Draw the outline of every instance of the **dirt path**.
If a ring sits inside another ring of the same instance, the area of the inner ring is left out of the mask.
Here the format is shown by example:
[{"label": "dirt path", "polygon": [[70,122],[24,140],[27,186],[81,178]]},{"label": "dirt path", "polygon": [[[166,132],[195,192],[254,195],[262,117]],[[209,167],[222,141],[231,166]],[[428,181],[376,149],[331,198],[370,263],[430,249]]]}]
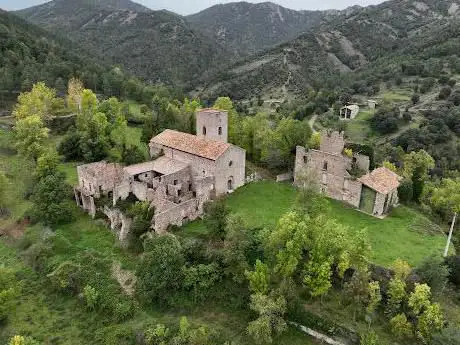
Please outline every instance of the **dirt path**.
[{"label": "dirt path", "polygon": [[124,270],[121,268],[121,264],[118,262],[114,262],[112,266],[112,273],[113,277],[117,280],[122,288],[126,294],[126,295],[131,296],[134,294],[135,290],[136,281],[136,277],[133,272],[132,272],[128,270]]},{"label": "dirt path", "polygon": [[316,114],[314,114],[310,120],[308,122],[314,134],[317,131],[314,129],[314,125],[317,119],[318,115]]},{"label": "dirt path", "polygon": [[11,224],[6,225],[0,228],[0,237],[3,236],[16,240],[22,237],[28,224],[29,224],[27,220],[24,220],[20,222],[15,222]]}]

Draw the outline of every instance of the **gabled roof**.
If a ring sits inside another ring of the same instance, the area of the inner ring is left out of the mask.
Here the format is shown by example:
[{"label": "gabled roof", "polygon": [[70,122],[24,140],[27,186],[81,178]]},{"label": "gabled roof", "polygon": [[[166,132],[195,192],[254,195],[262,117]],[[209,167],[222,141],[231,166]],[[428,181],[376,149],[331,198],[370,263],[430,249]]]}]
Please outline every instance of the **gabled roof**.
[{"label": "gabled roof", "polygon": [[382,194],[387,194],[399,187],[400,183],[401,177],[389,169],[384,167],[380,167],[365,175],[359,178],[358,181],[364,185]]},{"label": "gabled roof", "polygon": [[178,150],[211,160],[216,160],[226,152],[231,146],[230,144],[219,141],[207,139],[206,140],[190,134],[167,129],[150,140],[152,143]]}]

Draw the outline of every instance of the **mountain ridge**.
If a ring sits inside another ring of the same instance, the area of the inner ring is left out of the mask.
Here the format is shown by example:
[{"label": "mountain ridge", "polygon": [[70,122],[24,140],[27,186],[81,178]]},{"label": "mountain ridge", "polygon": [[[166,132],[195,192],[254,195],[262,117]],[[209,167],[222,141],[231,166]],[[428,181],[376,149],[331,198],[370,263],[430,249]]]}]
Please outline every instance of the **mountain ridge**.
[{"label": "mountain ridge", "polygon": [[[132,1],[102,0],[95,4],[86,0],[80,0],[76,2],[68,0],[54,0],[49,3],[16,12],[20,16],[45,29],[59,32],[86,48],[100,58],[114,64],[120,64],[128,71],[141,77],[148,82],[172,84],[179,86],[186,86],[190,81],[198,78],[207,73],[220,60],[222,49],[217,47],[205,37],[191,29],[183,17],[165,10],[159,11],[147,10],[137,11],[127,8],[132,6]],[[126,8],[112,9],[114,4],[122,4]]]}]

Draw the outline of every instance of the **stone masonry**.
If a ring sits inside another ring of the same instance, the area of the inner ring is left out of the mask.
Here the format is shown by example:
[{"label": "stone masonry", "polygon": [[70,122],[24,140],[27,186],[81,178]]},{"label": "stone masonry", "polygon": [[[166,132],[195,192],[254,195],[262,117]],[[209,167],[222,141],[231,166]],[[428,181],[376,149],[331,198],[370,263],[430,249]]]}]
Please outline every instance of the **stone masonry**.
[{"label": "stone masonry", "polygon": [[[352,205],[357,208],[362,208],[363,200],[362,190],[364,185],[376,192],[373,211],[368,213],[378,216],[380,216],[388,212],[393,205],[397,204],[397,186],[399,186],[397,174],[391,175],[386,172],[374,176],[373,173],[369,173],[370,159],[366,156],[358,153],[353,153],[351,157],[344,154],[345,142],[343,133],[335,132],[323,132],[321,138],[320,149],[307,149],[298,145],[296,152],[296,156],[294,176],[294,182],[299,186],[302,182],[302,178],[306,172],[316,184],[321,192],[334,199],[344,201]],[[388,180],[391,187],[388,189],[375,187],[383,180]],[[360,171],[362,176],[352,176],[351,172],[355,173]],[[368,177],[363,180],[359,178]],[[373,183],[376,178],[377,183]]]},{"label": "stone masonry", "polygon": [[[245,183],[245,150],[227,143],[227,113],[216,110],[207,109],[197,113],[197,128],[206,127],[206,135],[197,136],[170,130],[166,130],[151,140],[150,147],[151,157],[158,157],[151,161],[125,167],[115,163],[98,162],[77,167],[79,184],[74,190],[77,204],[94,217],[98,210],[105,214],[111,222],[112,229],[122,242],[128,236],[130,221],[117,208],[117,202],[130,197],[140,201],[147,201],[155,210],[151,228],[158,233],[166,232],[170,225],[180,226],[203,215],[203,204],[218,196],[231,192]],[[98,209],[96,200],[106,197],[111,203]]]}]

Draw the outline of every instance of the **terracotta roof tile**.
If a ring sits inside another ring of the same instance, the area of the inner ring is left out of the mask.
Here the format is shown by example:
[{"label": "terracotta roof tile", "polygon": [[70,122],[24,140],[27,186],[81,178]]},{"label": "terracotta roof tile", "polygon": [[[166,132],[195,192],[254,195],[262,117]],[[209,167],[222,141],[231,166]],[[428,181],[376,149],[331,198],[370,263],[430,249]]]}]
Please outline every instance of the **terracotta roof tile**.
[{"label": "terracotta roof tile", "polygon": [[401,177],[389,169],[384,167],[380,167],[365,175],[359,178],[358,181],[370,188],[380,193],[384,194],[388,194],[393,190],[399,187],[400,183]]},{"label": "terracotta roof tile", "polygon": [[216,160],[232,146],[228,143],[207,139],[202,139],[190,134],[167,129],[158,135],[151,139],[151,143],[160,145],[175,149],[212,160]]}]

